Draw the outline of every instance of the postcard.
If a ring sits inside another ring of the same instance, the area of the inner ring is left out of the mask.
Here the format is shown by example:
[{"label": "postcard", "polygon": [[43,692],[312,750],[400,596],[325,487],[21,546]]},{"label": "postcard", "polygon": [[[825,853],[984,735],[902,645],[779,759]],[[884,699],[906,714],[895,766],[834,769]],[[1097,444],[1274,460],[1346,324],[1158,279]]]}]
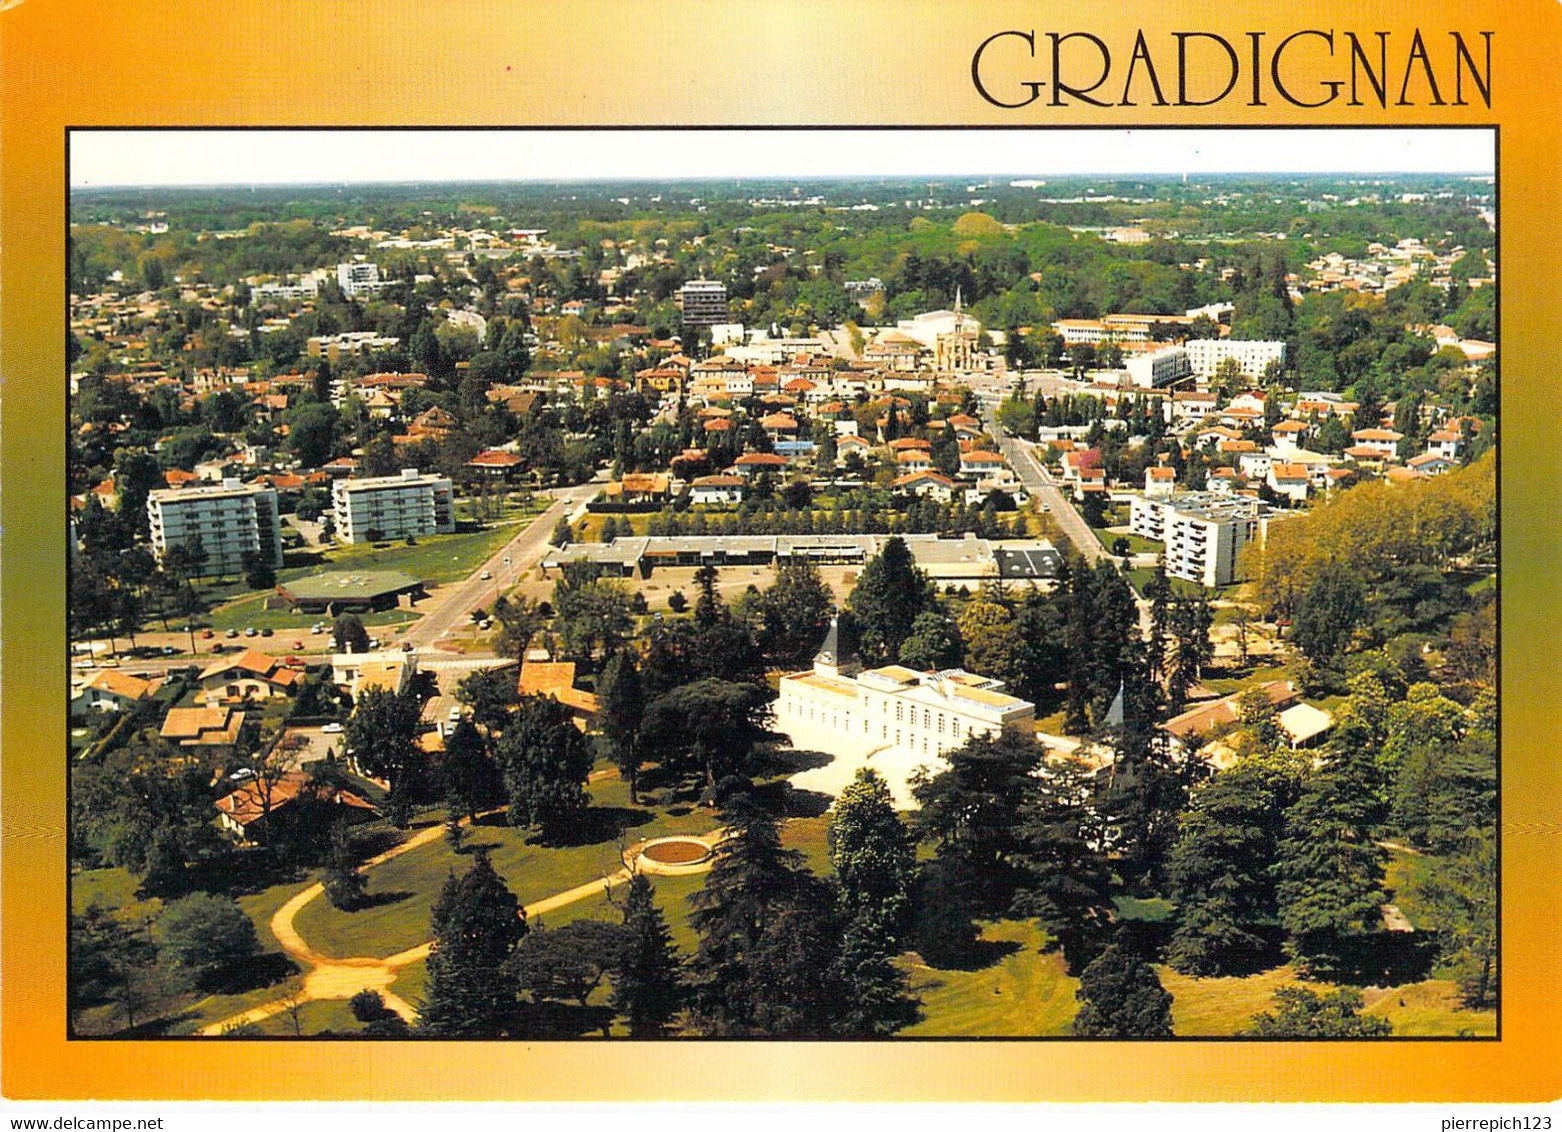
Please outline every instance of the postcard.
[{"label": "postcard", "polygon": [[1550,1101],[1557,1093],[1550,875],[1558,828],[1545,629],[1554,613],[1550,329],[1555,322],[1558,108],[1538,78],[1556,67],[1558,12],[1536,4],[1418,12],[1116,12],[682,4],[597,25],[529,6],[465,28],[434,7],[205,13],[194,53],[195,8],[132,6],[84,37],[79,5],[32,0],[6,9],[4,592],[4,1083],[11,1099]]}]

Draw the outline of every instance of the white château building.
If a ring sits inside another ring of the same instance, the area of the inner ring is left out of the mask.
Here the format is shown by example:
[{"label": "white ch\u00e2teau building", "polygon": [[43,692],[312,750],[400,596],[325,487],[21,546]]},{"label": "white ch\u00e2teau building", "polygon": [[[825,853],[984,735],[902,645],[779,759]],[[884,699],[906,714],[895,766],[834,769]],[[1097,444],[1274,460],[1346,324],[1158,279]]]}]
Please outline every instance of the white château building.
[{"label": "white ch\u00e2teau building", "polygon": [[803,772],[791,780],[796,787],[838,794],[861,766],[871,766],[884,777],[899,808],[913,808],[910,781],[920,768],[935,774],[948,767],[943,755],[977,735],[996,735],[1007,730],[1030,736],[1033,732],[1034,704],[1005,693],[1003,682],[956,669],[927,673],[896,665],[861,671],[850,660],[849,632],[836,617],[811,670],[787,675],[780,680],[775,723],[798,750],[815,750],[835,757],[830,764]]}]

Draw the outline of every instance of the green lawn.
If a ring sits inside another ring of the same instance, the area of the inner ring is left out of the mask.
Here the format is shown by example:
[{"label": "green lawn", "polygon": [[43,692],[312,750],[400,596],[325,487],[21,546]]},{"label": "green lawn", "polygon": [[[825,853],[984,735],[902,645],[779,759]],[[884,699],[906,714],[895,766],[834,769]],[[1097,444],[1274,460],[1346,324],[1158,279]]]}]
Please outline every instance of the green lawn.
[{"label": "green lawn", "polygon": [[[277,571],[277,581],[285,582],[317,573],[358,568],[402,572],[418,579],[435,583],[446,583],[466,578],[520,532],[544,508],[538,507],[518,513],[523,517],[484,528],[426,537],[410,547],[397,540],[379,549],[368,543],[334,546],[322,551],[286,554],[284,567]],[[247,626],[279,628],[295,627],[301,618],[288,610],[260,611],[259,604],[271,591],[252,591],[239,579],[216,579],[197,586],[197,594],[213,612],[196,622],[222,629]],[[409,620],[417,615],[400,610],[375,615],[379,622],[364,618],[366,624],[398,620]]]},{"label": "green lawn", "polygon": [[[501,825],[484,825],[469,835],[468,844],[492,845],[490,861],[524,905],[618,870],[622,846],[662,834],[709,832],[717,819],[700,807],[679,815],[663,809],[628,806],[627,785],[613,778],[590,787],[596,819],[622,818],[622,836],[613,833],[611,821],[602,820],[601,836],[586,844],[553,849],[528,843],[531,833]],[[353,912],[338,911],[322,898],[309,903],[294,922],[299,933],[319,952],[337,957],[390,955],[427,941],[432,907],[448,874],[470,868],[470,855],[454,853],[443,839],[375,867],[368,875],[370,906]]]},{"label": "green lawn", "polygon": [[[1252,976],[1223,978],[1190,978],[1165,967],[1157,968],[1163,985],[1173,996],[1174,1031],[1180,1036],[1230,1036],[1248,1028],[1254,1015],[1272,1009],[1274,992],[1284,986],[1301,985],[1326,994],[1332,987],[1298,979],[1291,967],[1285,966]],[[1365,1014],[1387,1017],[1396,1036],[1455,1036],[1464,1031],[1477,1035],[1495,1034],[1495,1013],[1459,1009],[1454,984],[1445,980],[1430,980],[1393,988],[1367,988],[1363,993]]]},{"label": "green lawn", "polygon": [[264,1035],[288,1037],[316,1035],[328,1032],[336,1034],[356,1034],[364,1028],[353,1016],[348,1000],[320,1000],[299,1004],[296,1011],[297,1017],[296,1029],[293,1012],[285,1010],[256,1024],[259,1030]]},{"label": "green lawn", "polygon": [[[1174,595],[1186,597],[1203,597],[1212,599],[1223,599],[1232,597],[1246,583],[1234,583],[1209,589],[1198,583],[1181,578],[1169,577],[1168,581]],[[1123,571],[1123,575],[1129,582],[1139,596],[1143,597],[1146,585],[1152,581],[1155,575],[1155,568],[1136,568]],[[1108,536],[1106,540],[1108,547],[1113,536]],[[1162,549],[1157,543],[1155,550]]]},{"label": "green lawn", "polygon": [[1258,684],[1286,678],[1287,674],[1284,665],[1267,665],[1254,668],[1242,676],[1229,678],[1206,678],[1201,682],[1207,687],[1221,696],[1247,689]]},{"label": "green lawn", "polygon": [[1002,921],[986,925],[980,938],[996,948],[1011,947],[1010,952],[991,965],[975,971],[939,970],[901,961],[910,976],[912,988],[922,996],[923,1020],[901,1032],[908,1036],[926,1037],[1011,1036],[1067,1036],[1077,1007],[1077,981],[1067,975],[1061,954],[1039,951],[1046,938],[1031,921]]},{"label": "green lawn", "polygon": [[357,568],[403,572],[417,579],[435,582],[448,582],[465,578],[520,532],[522,522],[500,524],[484,529],[425,537],[411,547],[398,540],[380,550],[367,543],[336,546],[325,553],[325,562],[298,569],[278,572],[280,581],[321,571]]},{"label": "green lawn", "polygon": [[1125,530],[1102,530],[1096,532],[1103,545],[1109,550],[1118,538],[1126,539],[1131,554],[1158,554],[1164,551],[1164,543],[1132,534]]},{"label": "green lawn", "polygon": [[[172,1020],[167,1033],[189,1033],[224,1018],[280,996],[299,985],[297,975],[276,983],[239,994],[200,996],[190,992],[172,992],[150,1012],[154,1016]],[[162,911],[163,901],[155,897],[143,899],[136,897],[137,880],[121,867],[80,871],[72,876],[71,894],[73,908],[78,914],[95,900],[104,906],[123,913],[135,923],[155,918]],[[269,920],[285,901],[312,882],[306,879],[281,883],[238,897],[236,903],[254,922],[262,954],[277,954],[281,950],[269,928]],[[83,1011],[75,1019],[82,1033],[116,1032],[124,1023],[117,1007],[109,1006]]]}]

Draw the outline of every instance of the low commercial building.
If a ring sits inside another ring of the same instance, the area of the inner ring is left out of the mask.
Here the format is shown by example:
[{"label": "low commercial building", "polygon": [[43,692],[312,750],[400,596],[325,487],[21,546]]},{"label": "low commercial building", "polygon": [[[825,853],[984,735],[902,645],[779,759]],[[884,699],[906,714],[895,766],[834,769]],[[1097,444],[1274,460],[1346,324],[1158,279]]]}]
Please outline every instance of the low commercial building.
[{"label": "low commercial building", "polygon": [[302,613],[335,615],[344,612],[371,612],[398,607],[404,596],[410,603],[425,595],[423,582],[406,574],[394,571],[344,571],[318,574],[278,584],[276,590],[279,596]]},{"label": "low commercial building", "polygon": [[[755,567],[804,560],[820,565],[860,565],[878,554],[891,536],[874,534],[818,535],[643,536],[617,539],[608,544],[582,543],[548,550],[540,563],[545,572],[573,561],[593,561],[612,574],[649,576],[656,567],[739,566]],[[1061,556],[1047,540],[992,541],[968,534],[959,538],[943,538],[934,534],[900,535],[919,568],[938,584],[976,583],[1001,578],[1044,585],[1055,581],[1061,570]]]},{"label": "low commercial building", "polygon": [[840,618],[835,619],[811,670],[782,677],[775,709],[775,727],[789,736],[795,748],[833,755],[833,762],[793,778],[794,786],[838,794],[861,766],[870,765],[885,778],[898,808],[914,807],[910,781],[919,769],[935,774],[948,767],[945,755],[974,737],[1008,732],[1033,737],[1035,712],[1033,703],[1005,693],[1003,682],[957,669],[924,673],[897,664],[860,672]]},{"label": "low commercial building", "polygon": [[1168,576],[1194,581],[1211,588],[1232,583],[1240,577],[1243,552],[1251,543],[1262,541],[1273,513],[1256,499],[1209,492],[1183,492],[1161,497],[1136,496],[1131,503],[1130,531],[1137,536],[1164,543],[1163,559]]},{"label": "low commercial building", "polygon": [[452,533],[456,530],[452,481],[444,477],[421,473],[415,469],[402,469],[401,475],[336,481],[332,486],[333,515],[338,539],[345,543],[420,537],[441,533]]},{"label": "low commercial building", "polygon": [[270,487],[247,485],[231,477],[218,484],[174,489],[158,489],[149,493],[147,503],[150,536],[155,555],[161,563],[171,548],[183,548],[198,554],[197,574],[203,576],[240,575],[246,568],[246,556],[255,555],[272,567],[282,566],[283,557],[276,491]]}]

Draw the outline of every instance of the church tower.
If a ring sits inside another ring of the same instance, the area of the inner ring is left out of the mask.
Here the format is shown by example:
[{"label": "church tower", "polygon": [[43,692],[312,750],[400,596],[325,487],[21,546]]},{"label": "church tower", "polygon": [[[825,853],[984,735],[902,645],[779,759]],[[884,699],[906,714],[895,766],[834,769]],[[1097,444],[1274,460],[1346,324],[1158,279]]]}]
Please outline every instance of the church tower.
[{"label": "church tower", "polygon": [[850,614],[843,610],[832,617],[826,636],[814,660],[814,670],[817,675],[829,677],[853,677],[861,670],[858,660],[855,627]]}]

